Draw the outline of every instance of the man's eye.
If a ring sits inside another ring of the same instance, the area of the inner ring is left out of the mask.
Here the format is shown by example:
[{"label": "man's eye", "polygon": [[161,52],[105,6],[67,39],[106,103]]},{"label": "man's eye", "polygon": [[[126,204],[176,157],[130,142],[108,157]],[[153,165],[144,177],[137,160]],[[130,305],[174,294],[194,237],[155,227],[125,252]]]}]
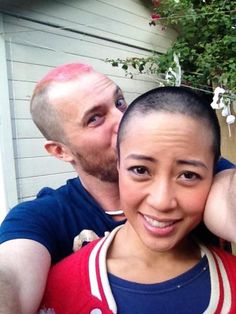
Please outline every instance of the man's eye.
[{"label": "man's eye", "polygon": [[124,98],[120,98],[118,99],[117,99],[116,103],[116,107],[122,112],[124,112],[127,108],[127,104]]},{"label": "man's eye", "polygon": [[91,125],[89,126],[93,125],[91,126],[97,125],[101,123],[103,118],[102,116],[96,114],[96,115],[91,116],[88,120],[87,123],[87,125]]}]

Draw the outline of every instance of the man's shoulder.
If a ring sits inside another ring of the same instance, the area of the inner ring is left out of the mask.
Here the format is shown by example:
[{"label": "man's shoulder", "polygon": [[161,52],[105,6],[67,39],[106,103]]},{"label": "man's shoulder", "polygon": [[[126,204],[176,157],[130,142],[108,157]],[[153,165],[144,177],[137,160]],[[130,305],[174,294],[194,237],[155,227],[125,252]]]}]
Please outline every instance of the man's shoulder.
[{"label": "man's shoulder", "polygon": [[[2,223],[2,227],[8,225],[12,227],[18,225],[20,226],[27,225],[37,224],[38,225],[46,223],[49,224],[51,221],[54,224],[58,223],[61,217],[66,217],[67,221],[69,218],[70,220],[73,213],[77,208],[79,204],[84,208],[85,207],[85,203],[80,195],[80,192],[77,186],[77,179],[78,178],[67,180],[66,184],[56,189],[48,187],[42,188],[34,199],[21,202],[14,206],[9,212]],[[2,230],[5,228],[1,228]]]},{"label": "man's shoulder", "polygon": [[79,194],[81,192],[82,188],[79,178],[72,178],[74,179],[69,179],[65,184],[60,186],[56,188],[48,187],[44,187],[37,193],[36,198],[36,199],[49,198],[56,198],[60,196],[62,197],[66,197],[70,194],[73,193],[77,193]]},{"label": "man's shoulder", "polygon": [[216,173],[220,172],[224,170],[235,168],[235,164],[234,164],[230,161],[227,159],[223,157],[219,157],[221,158],[217,161],[214,171]]},{"label": "man's shoulder", "polygon": [[50,208],[54,209],[58,211],[59,208],[63,208],[65,203],[68,208],[73,200],[73,196],[75,198],[81,197],[81,186],[78,178],[74,178],[69,180],[63,185],[57,188],[47,187],[42,188],[37,194],[34,199],[22,202],[13,207],[13,210],[24,209],[29,209],[36,210],[42,208]]}]

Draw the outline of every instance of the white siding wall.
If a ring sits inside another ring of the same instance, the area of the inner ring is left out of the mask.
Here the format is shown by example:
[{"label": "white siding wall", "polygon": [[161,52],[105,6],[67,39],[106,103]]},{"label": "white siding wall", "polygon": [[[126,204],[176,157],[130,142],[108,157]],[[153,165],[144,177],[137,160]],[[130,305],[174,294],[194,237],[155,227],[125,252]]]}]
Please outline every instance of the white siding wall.
[{"label": "white siding wall", "polygon": [[[38,190],[44,186],[57,187],[64,183],[66,179],[75,176],[71,166],[48,156],[43,147],[44,139],[32,122],[29,111],[29,102],[34,86],[51,68],[64,63],[79,61],[92,64],[97,70],[107,75],[120,85],[124,92],[128,103],[140,94],[154,87],[154,81],[141,76],[131,80],[125,76],[123,71],[104,62],[106,58],[120,58],[149,55],[152,50],[164,52],[171,43],[174,37],[174,33],[149,26],[149,11],[139,1],[125,0],[113,1],[103,0],[93,0],[21,1],[0,1],[0,12],[2,12],[3,32],[1,36],[4,40],[8,73],[9,94],[12,124],[14,155],[15,160],[18,201],[22,201],[34,197]],[[8,195],[15,192],[7,190]],[[6,101],[3,106],[9,106]],[[0,61],[1,66],[4,61]]]}]

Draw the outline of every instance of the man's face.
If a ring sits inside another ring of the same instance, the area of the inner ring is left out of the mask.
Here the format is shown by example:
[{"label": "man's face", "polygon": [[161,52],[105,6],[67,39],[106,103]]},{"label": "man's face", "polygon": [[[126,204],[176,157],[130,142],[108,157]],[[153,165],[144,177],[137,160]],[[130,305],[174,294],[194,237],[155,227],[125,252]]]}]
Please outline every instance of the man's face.
[{"label": "man's face", "polygon": [[120,89],[110,79],[103,75],[98,73],[89,73],[78,79],[65,83],[57,83],[52,89],[50,93],[51,100],[58,109],[62,119],[64,134],[65,132],[66,146],[70,149],[73,164],[78,173],[84,172],[87,174],[97,177],[103,181],[116,182],[118,178],[116,166],[116,155],[115,151],[118,126],[123,113],[127,107],[124,97]]}]

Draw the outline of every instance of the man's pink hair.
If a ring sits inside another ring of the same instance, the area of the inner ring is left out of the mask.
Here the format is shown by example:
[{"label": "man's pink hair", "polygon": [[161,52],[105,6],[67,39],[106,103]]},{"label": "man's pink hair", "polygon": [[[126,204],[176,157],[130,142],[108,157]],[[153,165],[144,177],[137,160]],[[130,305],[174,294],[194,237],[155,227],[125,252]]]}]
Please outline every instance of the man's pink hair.
[{"label": "man's pink hair", "polygon": [[78,75],[85,74],[89,73],[94,71],[93,67],[87,64],[77,63],[72,63],[68,64],[65,64],[57,67],[48,72],[45,77],[42,78],[38,83],[35,88],[35,94],[36,90],[38,92],[50,83],[53,82],[66,82],[72,80],[78,76]]}]

